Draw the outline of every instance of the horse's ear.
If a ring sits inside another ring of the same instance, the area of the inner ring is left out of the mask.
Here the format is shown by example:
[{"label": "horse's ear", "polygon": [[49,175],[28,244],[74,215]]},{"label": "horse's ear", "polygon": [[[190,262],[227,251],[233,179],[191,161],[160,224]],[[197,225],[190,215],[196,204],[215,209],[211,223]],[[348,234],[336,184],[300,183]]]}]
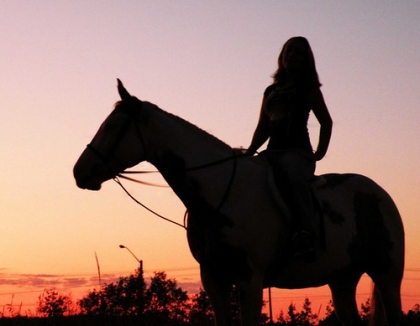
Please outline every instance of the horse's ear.
[{"label": "horse's ear", "polygon": [[128,91],[125,88],[120,79],[117,78],[117,80],[118,86],[117,86],[119,94],[121,98],[121,100],[127,100],[131,98],[132,97]]}]

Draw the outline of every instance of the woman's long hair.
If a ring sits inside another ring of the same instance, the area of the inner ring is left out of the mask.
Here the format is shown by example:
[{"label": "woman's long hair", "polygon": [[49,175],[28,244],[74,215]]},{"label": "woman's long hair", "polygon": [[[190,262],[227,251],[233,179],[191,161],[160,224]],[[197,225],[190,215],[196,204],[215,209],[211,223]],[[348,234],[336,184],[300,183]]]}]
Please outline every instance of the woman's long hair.
[{"label": "woman's long hair", "polygon": [[272,75],[274,83],[279,83],[283,82],[286,78],[287,73],[285,68],[282,63],[285,49],[288,44],[293,41],[299,41],[304,45],[306,50],[305,61],[299,75],[299,79],[297,80],[298,86],[304,88],[321,87],[322,85],[319,80],[318,74],[316,68],[314,56],[312,50],[308,41],[305,37],[300,36],[296,36],[291,38],[284,44],[279,56],[278,61],[278,68],[276,72]]}]

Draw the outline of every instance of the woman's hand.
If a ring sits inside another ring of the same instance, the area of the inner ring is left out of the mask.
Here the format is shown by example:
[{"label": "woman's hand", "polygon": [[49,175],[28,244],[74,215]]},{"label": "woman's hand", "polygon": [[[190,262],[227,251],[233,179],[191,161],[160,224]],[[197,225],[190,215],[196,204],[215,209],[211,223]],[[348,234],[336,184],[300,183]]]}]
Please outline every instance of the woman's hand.
[{"label": "woman's hand", "polygon": [[330,141],[331,137],[333,123],[330,115],[323,98],[321,91],[318,89],[312,89],[309,93],[309,100],[312,106],[312,110],[320,124],[320,130],[319,141],[317,149],[314,155],[314,159],[319,162],[325,155],[329,146]]}]

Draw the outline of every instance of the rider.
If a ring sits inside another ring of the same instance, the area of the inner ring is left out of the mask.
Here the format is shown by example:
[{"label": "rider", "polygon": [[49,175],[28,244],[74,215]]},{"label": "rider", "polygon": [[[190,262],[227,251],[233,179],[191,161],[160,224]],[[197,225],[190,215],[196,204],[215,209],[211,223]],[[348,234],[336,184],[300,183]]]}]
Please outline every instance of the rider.
[{"label": "rider", "polygon": [[[273,167],[276,183],[290,208],[294,219],[294,227],[293,245],[294,255],[302,257],[315,254],[315,235],[312,223],[313,217],[313,209],[309,181],[313,176],[315,169],[315,162],[321,160],[326,154],[330,140],[332,129],[332,120],[324,101],[312,51],[307,39],[299,36],[291,38],[284,44],[278,59],[278,68],[273,77],[274,82],[265,89],[258,123],[252,139],[251,144],[247,150],[247,154],[253,154],[269,139],[267,150],[263,152]],[[320,124],[320,133],[317,149],[313,153],[307,126],[310,111],[312,111]]]}]

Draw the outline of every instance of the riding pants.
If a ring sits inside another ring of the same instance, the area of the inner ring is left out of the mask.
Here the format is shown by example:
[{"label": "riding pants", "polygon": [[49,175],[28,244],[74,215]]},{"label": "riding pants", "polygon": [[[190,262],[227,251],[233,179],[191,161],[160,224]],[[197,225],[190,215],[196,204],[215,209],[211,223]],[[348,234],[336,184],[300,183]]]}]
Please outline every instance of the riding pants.
[{"label": "riding pants", "polygon": [[314,231],[313,220],[314,212],[309,181],[314,177],[316,163],[307,156],[296,150],[282,151],[267,150],[261,153],[266,156],[272,166],[275,181],[291,212],[294,223],[293,227],[296,232],[304,230],[314,235]]}]

